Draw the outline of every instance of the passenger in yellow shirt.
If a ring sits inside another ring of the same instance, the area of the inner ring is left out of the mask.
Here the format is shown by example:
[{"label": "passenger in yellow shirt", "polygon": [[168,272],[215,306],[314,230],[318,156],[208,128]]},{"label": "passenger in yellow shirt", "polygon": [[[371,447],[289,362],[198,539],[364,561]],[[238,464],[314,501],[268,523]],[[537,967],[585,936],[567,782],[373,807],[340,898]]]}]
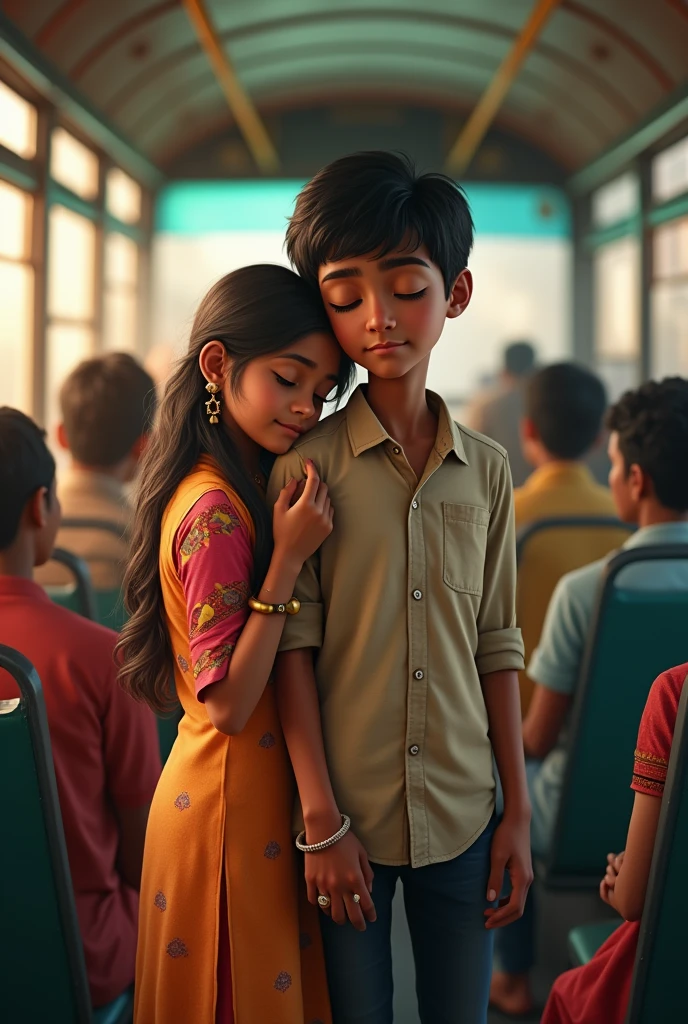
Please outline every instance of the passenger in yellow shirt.
[{"label": "passenger in yellow shirt", "polygon": [[[513,492],[517,534],[532,523],[552,517],[599,517],[617,519],[610,490],[596,482],[584,462],[600,439],[607,401],[604,385],[594,373],[574,363],[559,363],[544,368],[529,378],[525,393],[525,413],[521,429],[524,457],[535,468],[524,485]],[[623,543],[628,538],[628,529],[620,525],[557,528],[537,534],[523,545],[518,569],[517,619],[522,631],[527,664],[539,640],[547,607],[557,582],[566,573],[603,557]],[[525,672],[519,673],[523,714],[527,711],[534,685]]]}]

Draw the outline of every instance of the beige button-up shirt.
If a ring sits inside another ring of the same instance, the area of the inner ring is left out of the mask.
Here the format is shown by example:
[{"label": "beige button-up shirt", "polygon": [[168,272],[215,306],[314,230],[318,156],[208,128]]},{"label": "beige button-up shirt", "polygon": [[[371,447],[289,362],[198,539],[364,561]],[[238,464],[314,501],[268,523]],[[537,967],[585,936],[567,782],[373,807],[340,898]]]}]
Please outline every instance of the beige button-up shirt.
[{"label": "beige button-up shirt", "polygon": [[419,866],[451,859],[470,846],[490,821],[494,804],[492,755],[480,675],[498,670],[523,668],[523,644],[515,620],[515,558],[511,479],[505,451],[491,440],[454,424],[440,397],[427,393],[439,419],[437,437],[422,478],[418,480],[399,445],[384,431],[359,387],[345,408],[322,422],[276,462],[268,487],[271,502],[290,476],[302,478],[304,460],[311,457],[328,486],[334,509],[334,531],[303,569],[295,592],[303,604],[299,614],[287,618],[280,650],[317,647],[316,670],[325,747],[335,795],[373,862]]}]

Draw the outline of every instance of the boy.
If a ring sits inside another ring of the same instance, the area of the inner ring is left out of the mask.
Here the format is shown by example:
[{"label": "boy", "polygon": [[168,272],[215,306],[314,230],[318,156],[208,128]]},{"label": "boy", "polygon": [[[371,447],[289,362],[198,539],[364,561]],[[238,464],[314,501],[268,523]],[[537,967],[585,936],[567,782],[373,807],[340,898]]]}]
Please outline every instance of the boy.
[{"label": "boy", "polygon": [[[333,162],[302,190],[286,236],[289,256],[303,277],[319,287],[341,347],[368,372],[368,386],[355,392],[345,409],[324,420],[276,464],[269,486],[273,500],[286,478],[302,476],[304,459],[312,459],[329,488],[335,513],[333,534],[303,569],[296,592],[303,606],[287,623],[276,675],[282,722],[298,782],[308,845],[332,838],[342,824],[340,809],[351,816],[353,831],[321,853],[305,855],[309,897],[321,905],[334,1022],[392,1021],[391,902],[398,877],[402,877],[415,956],[420,1017],[423,1023],[485,1021],[493,930],[520,915],[531,878],[528,801],[520,729],[517,672],[524,662],[514,611],[515,569],[511,482],[506,452],[493,442],[453,423],[441,398],[424,390],[429,360],[447,317],[459,317],[470,301],[473,280],[466,267],[474,230],[465,197],[452,180],[432,173],[418,178],[408,160],[389,153],[362,153]],[[504,819],[495,829],[492,749],[507,792]],[[507,865],[514,886],[510,901],[500,908],[493,906]],[[348,917],[356,928],[336,926]]]},{"label": "boy", "polygon": [[[131,515],[125,487],[134,480],[155,414],[156,400],[154,381],[130,354],[110,353],[83,361],[65,379],[60,392],[62,420],[58,428],[58,440],[61,447],[71,454],[71,466],[61,477],[58,492],[64,517],[107,520],[122,528],[122,536],[96,529],[62,529],[56,543],[86,560],[89,567],[93,584],[99,590],[117,589],[121,584],[128,548],[126,533]],[[38,576],[43,585],[70,581],[56,564],[52,564]]]},{"label": "boy", "polygon": [[[113,655],[116,634],[53,604],[32,578],[33,568],[49,559],[60,522],[60,506],[55,491],[55,464],[38,427],[21,412],[4,407],[0,412],[0,642],[21,651],[35,666],[43,686],[62,817],[93,1005],[98,1007],[111,1001],[133,983],[138,911],[138,895],[148,808],[161,770],[155,719],[148,709],[129,698],[118,685]],[[0,679],[0,700],[17,698],[16,683],[4,673]]]},{"label": "boy", "polygon": [[[624,548],[661,544],[688,544],[688,477],[683,469],[688,463],[688,381],[671,377],[659,383],[652,381],[624,394],[608,413],[610,470],[609,482],[617,514],[623,522],[635,524],[640,528],[623,543]],[[601,560],[565,575],[555,589],[545,621],[540,642],[528,666],[528,675],[536,684],[530,708],[523,724],[523,741],[528,763],[528,775],[533,809],[532,848],[539,856],[547,852],[558,806],[565,767],[565,753],[562,733],[574,693],[605,561]],[[533,1004],[528,973],[534,962],[533,918],[530,906],[523,919],[498,937],[497,949],[501,970],[493,976],[492,1003],[509,1012],[524,1012]],[[633,566],[620,577],[623,588],[663,590],[688,587],[687,562],[661,562]]]},{"label": "boy", "polygon": [[[534,469],[523,486],[513,491],[516,531],[534,522],[551,517],[572,517],[591,516],[615,518],[616,513],[610,489],[597,484],[585,463],[591,450],[600,441],[607,402],[604,385],[594,373],[573,363],[559,363],[548,366],[534,374],[525,385],[524,408],[520,429],[524,458]],[[539,640],[547,607],[557,582],[566,573],[606,555],[625,541],[629,531],[618,528],[574,528],[543,532],[526,543],[518,569],[517,618],[522,631],[527,663]],[[528,707],[534,685],[524,672],[521,677],[521,691],[524,710]]]}]

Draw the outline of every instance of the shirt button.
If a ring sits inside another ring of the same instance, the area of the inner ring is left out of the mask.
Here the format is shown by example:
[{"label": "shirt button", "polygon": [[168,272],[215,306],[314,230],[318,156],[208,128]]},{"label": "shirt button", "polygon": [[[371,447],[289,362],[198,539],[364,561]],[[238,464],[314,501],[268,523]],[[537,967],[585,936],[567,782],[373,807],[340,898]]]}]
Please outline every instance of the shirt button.
[{"label": "shirt button", "polygon": [[409,749],[409,753],[413,756],[415,756],[419,754],[420,750],[419,746],[414,744]]},{"label": "shirt button", "polygon": [[422,670],[419,669],[415,671],[414,675],[417,680],[421,680],[424,678],[424,674]]},{"label": "shirt button", "polygon": [[392,450],[395,455],[399,455],[401,451],[401,450],[398,446],[394,446]]},{"label": "shirt button", "polygon": [[418,507],[418,503],[415,499],[412,503],[412,507],[415,511]]},{"label": "shirt button", "polygon": [[420,600],[422,597],[422,593],[421,591],[417,589],[418,590],[414,590],[412,595],[415,600]]}]

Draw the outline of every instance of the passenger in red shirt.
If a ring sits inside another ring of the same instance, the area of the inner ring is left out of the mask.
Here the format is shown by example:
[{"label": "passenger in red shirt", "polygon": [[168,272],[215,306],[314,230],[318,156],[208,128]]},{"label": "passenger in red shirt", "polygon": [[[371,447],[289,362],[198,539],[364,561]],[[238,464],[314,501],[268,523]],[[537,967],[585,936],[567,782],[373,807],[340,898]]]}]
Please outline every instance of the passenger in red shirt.
[{"label": "passenger in red shirt", "polygon": [[[60,522],[60,508],[55,491],[55,464],[39,428],[21,412],[5,407],[0,409],[0,642],[21,651],[36,667],[44,690],[61,811],[93,1005],[98,1007],[112,1000],[133,983],[137,932],[138,898],[146,823],[151,800],[161,771],[155,718],[147,707],[132,700],[118,685],[113,657],[116,633],[54,605],[32,578],[33,568],[49,559]],[[17,686],[7,673],[0,672],[0,700],[18,697]]]}]

